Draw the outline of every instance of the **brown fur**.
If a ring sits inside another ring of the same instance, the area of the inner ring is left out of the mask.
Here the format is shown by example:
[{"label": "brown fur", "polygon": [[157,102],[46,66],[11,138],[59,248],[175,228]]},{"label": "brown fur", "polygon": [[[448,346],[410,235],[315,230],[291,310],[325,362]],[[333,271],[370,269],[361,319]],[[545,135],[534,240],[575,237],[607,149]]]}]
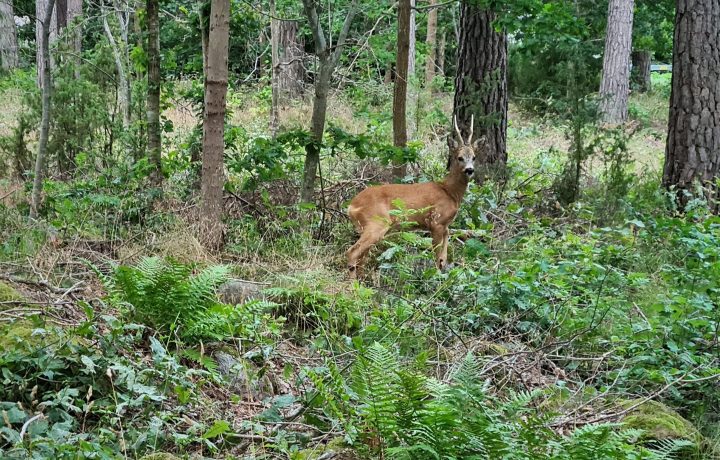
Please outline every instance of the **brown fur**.
[{"label": "brown fur", "polygon": [[413,228],[429,230],[432,236],[436,257],[436,265],[440,270],[446,266],[449,232],[448,227],[455,218],[464,195],[470,178],[466,171],[472,172],[476,150],[483,139],[471,144],[470,140],[459,143],[450,138],[448,142],[451,154],[448,174],[443,181],[414,184],[390,184],[371,187],[360,192],[350,203],[348,212],[349,216],[360,236],[359,240],[347,251],[348,265],[351,277],[357,277],[364,263],[364,259],[372,247],[386,236],[387,232],[398,228],[401,224],[391,211],[399,208],[405,210],[402,214],[412,224]]}]

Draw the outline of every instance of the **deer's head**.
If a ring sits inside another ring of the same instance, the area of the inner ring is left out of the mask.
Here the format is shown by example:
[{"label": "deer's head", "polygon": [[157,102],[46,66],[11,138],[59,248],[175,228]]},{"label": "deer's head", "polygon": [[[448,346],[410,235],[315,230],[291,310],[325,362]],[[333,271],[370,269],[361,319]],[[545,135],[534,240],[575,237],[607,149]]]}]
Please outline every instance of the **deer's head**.
[{"label": "deer's head", "polygon": [[474,115],[471,115],[470,128],[470,132],[467,140],[463,139],[461,132],[457,123],[457,116],[454,117],[454,126],[457,138],[452,135],[448,135],[448,145],[450,152],[447,166],[449,170],[456,170],[464,173],[467,177],[471,177],[474,172],[474,163],[476,156],[476,152],[487,142],[484,135],[474,141],[473,138]]}]

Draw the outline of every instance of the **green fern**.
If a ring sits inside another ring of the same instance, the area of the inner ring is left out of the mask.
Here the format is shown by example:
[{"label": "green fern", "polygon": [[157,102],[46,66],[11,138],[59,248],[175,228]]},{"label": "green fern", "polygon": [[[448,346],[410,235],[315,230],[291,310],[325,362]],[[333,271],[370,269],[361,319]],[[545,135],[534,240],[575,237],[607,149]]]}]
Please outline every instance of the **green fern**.
[{"label": "green fern", "polygon": [[216,295],[218,288],[229,279],[230,271],[229,267],[220,265],[208,267],[193,275],[194,266],[182,264],[170,259],[165,260],[157,257],[143,258],[136,266],[120,266],[116,268],[112,277],[105,284],[112,298],[131,305],[130,314],[133,320],[143,322],[166,333],[176,330],[181,338],[193,341],[205,339],[222,339],[228,334],[228,317],[233,311],[221,308]]}]

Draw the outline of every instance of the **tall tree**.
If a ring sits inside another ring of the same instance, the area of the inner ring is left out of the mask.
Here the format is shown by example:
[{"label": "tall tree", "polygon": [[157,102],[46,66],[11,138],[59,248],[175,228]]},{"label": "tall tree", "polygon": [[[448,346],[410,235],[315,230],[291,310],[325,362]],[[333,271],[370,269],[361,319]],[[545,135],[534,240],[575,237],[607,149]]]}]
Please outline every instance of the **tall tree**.
[{"label": "tall tree", "polygon": [[633,15],[634,0],[610,0],[609,3],[602,76],[599,95],[600,99],[599,112],[604,122],[611,123],[621,123],[627,119],[629,89]]},{"label": "tall tree", "polygon": [[52,86],[50,62],[50,52],[49,47],[51,23],[56,0],[48,0],[45,5],[46,9],[43,13],[40,25],[42,37],[40,42],[41,48],[37,51],[43,61],[41,89],[42,87],[42,111],[40,133],[38,142],[34,173],[33,187],[31,197],[30,217],[34,219],[37,218],[41,199],[42,187],[49,132],[52,90]]},{"label": "tall tree", "polygon": [[212,0],[211,5],[208,45],[207,66],[205,81],[202,170],[201,185],[201,216],[205,244],[212,249],[219,248],[222,242],[222,196],[224,181],[224,133],[228,76],[229,27],[230,13],[230,0]]},{"label": "tall tree", "polygon": [[160,110],[160,92],[161,88],[160,67],[159,13],[159,7],[158,0],[147,0],[146,5],[147,34],[148,38],[147,47],[148,69],[147,109],[148,151],[150,162],[154,165],[153,182],[157,185],[162,184],[161,151]]},{"label": "tall tree", "polygon": [[[406,147],[407,143],[407,121],[406,110],[408,83],[409,59],[410,34],[411,22],[411,0],[399,0],[398,5],[397,47],[396,62],[396,71],[394,84],[393,105],[393,142],[395,147]],[[404,164],[395,164],[393,167],[393,174],[397,179],[405,176],[406,168]]]},{"label": "tall tree", "polygon": [[0,59],[3,70],[10,70],[16,68],[18,64],[17,35],[16,25],[14,19],[13,0],[0,1]]},{"label": "tall tree", "polygon": [[437,35],[438,9],[436,8],[437,0],[430,0],[429,3],[430,8],[428,12],[426,42],[428,53],[426,60],[425,73],[425,83],[428,87],[432,82],[436,74],[437,58]]},{"label": "tall tree", "polygon": [[338,62],[351,27],[353,19],[357,11],[358,0],[353,0],[349,6],[342,28],[333,46],[329,46],[318,15],[315,0],[302,0],[305,14],[307,18],[312,32],[318,65],[315,77],[315,92],[311,122],[311,130],[314,141],[306,146],[306,155],[303,174],[303,182],[301,190],[301,202],[308,203],[313,201],[316,176],[320,161],[320,152],[319,148],[323,139],[327,108],[327,101],[332,74]]},{"label": "tall tree", "polygon": [[[671,98],[663,182],[666,187],[673,186],[681,190],[691,189],[696,180],[704,185],[710,185],[717,199],[717,186],[712,184],[720,175],[720,84],[720,0],[677,0],[676,7]],[[684,202],[684,194],[680,193],[679,198]]]},{"label": "tall tree", "polygon": [[496,16],[494,12],[482,9],[472,0],[462,0],[459,30],[460,37],[457,58],[457,72],[455,82],[454,113],[465,137],[470,131],[471,115],[474,115],[474,132],[477,137],[485,136],[487,140],[487,148],[482,152],[477,152],[476,161],[476,178],[483,181],[487,175],[502,177],[507,161],[506,141],[508,96],[507,89],[507,34],[503,31],[497,32],[493,26]]}]

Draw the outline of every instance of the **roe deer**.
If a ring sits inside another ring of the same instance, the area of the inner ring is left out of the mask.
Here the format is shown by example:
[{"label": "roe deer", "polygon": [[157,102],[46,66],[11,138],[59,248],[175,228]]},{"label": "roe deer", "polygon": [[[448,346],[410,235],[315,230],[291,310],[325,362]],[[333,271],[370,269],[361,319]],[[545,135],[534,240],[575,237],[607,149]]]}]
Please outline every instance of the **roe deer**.
[{"label": "roe deer", "polygon": [[350,201],[348,213],[351,221],[360,235],[359,240],[347,251],[348,265],[351,278],[357,278],[362,267],[366,256],[372,247],[383,238],[389,230],[398,228],[401,223],[392,211],[397,210],[409,210],[407,221],[416,229],[430,230],[436,255],[436,267],[442,270],[446,265],[449,234],[448,226],[455,218],[473,172],[476,152],[485,141],[484,136],[472,143],[472,118],[470,125],[470,132],[467,142],[463,139],[455,119],[455,129],[459,141],[448,135],[448,144],[450,152],[448,163],[448,173],[443,181],[413,184],[389,184],[370,187],[362,191]]}]

